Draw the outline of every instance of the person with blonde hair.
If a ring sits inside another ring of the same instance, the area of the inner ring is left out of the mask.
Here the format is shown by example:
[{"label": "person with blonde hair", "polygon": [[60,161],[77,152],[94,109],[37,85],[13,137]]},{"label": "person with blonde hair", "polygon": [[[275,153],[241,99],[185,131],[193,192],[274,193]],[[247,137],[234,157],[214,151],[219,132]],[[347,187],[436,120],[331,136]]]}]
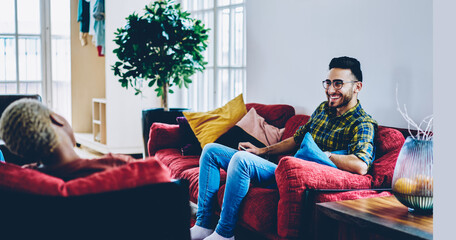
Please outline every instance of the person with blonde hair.
[{"label": "person with blonde hair", "polygon": [[73,130],[65,118],[51,110],[39,101],[31,99],[20,99],[9,105],[4,111],[0,120],[0,138],[4,141],[7,148],[13,153],[31,160],[35,163],[23,166],[25,167],[35,169],[50,175],[61,178],[66,181],[77,178],[87,176],[93,173],[102,171],[119,166],[121,166],[136,159],[129,156],[118,154],[109,154],[97,159],[81,159],[74,149],[76,142]]}]

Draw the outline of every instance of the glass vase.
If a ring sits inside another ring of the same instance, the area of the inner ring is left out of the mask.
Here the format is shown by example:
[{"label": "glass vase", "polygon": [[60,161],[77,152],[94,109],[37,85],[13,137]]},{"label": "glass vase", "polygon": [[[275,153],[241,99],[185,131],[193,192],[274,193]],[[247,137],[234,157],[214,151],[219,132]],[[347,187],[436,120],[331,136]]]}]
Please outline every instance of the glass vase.
[{"label": "glass vase", "polygon": [[399,154],[394,172],[392,183],[392,191],[396,198],[403,204],[408,207],[410,212],[431,213],[433,209],[433,177],[432,173],[433,161],[433,140],[418,140],[408,136]]}]

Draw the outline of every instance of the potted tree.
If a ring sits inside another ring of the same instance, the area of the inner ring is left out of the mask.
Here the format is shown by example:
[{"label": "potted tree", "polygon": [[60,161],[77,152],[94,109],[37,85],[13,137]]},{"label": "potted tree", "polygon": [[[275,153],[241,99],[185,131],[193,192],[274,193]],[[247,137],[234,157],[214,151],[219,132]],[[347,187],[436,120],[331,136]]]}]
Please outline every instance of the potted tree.
[{"label": "potted tree", "polygon": [[[175,4],[173,0],[156,1],[145,7],[145,12],[141,14],[133,13],[126,18],[127,22],[124,27],[117,29],[114,41],[119,47],[113,50],[118,59],[112,67],[115,76],[119,77],[119,81],[122,87],[135,89],[135,95],[141,95],[144,87],[153,87],[157,95],[162,101],[162,109],[154,109],[150,111],[143,110],[143,131],[145,146],[146,147],[150,125],[154,122],[167,122],[175,119],[179,115],[169,109],[168,104],[168,93],[173,93],[172,87],[187,88],[192,81],[189,77],[198,71],[202,72],[207,64],[204,60],[203,53],[207,49],[208,30],[200,20],[193,19],[188,12],[182,10],[180,4]],[[151,114],[156,119],[149,119]],[[176,111],[181,112],[181,108]]]}]

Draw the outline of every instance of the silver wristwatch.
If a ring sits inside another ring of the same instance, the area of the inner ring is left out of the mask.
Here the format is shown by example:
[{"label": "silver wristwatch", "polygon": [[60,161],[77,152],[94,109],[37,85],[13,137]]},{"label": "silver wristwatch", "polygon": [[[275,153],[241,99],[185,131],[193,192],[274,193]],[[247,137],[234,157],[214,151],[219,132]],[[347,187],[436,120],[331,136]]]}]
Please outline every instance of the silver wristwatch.
[{"label": "silver wristwatch", "polygon": [[324,152],[329,159],[332,155],[332,153],[328,151],[327,151],[325,152]]}]

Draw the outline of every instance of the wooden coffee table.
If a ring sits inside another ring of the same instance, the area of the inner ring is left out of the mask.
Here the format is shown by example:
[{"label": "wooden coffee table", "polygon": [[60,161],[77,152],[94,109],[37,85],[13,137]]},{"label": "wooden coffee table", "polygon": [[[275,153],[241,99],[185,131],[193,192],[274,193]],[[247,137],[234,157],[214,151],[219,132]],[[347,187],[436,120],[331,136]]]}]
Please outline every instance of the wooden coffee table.
[{"label": "wooden coffee table", "polygon": [[409,212],[407,207],[403,205],[393,196],[385,197],[371,198],[334,202],[318,203],[316,207],[316,230],[315,234],[317,239],[433,239],[433,215],[422,215]]}]

